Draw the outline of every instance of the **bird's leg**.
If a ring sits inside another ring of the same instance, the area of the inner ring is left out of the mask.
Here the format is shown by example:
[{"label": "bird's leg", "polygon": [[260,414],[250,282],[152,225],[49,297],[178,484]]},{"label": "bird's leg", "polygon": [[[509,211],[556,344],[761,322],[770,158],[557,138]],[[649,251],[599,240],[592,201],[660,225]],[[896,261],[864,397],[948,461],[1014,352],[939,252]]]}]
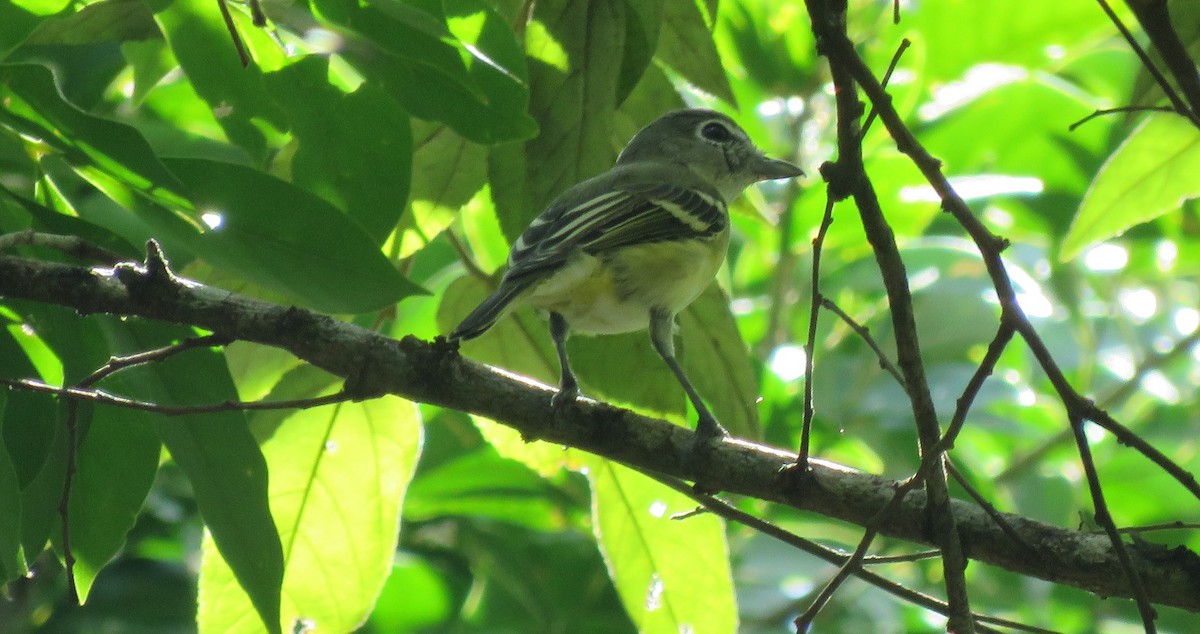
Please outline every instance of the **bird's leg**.
[{"label": "bird's leg", "polygon": [[565,319],[560,313],[551,312],[549,316],[549,329],[556,348],[560,363],[561,372],[559,392],[552,397],[552,405],[557,408],[574,402],[579,394],[578,383],[570,367],[565,344],[569,334],[569,327]]},{"label": "bird's leg", "polygon": [[674,326],[674,315],[663,309],[651,309],[649,331],[652,344],[655,349],[676,376],[700,417],[696,428],[697,444],[703,444],[715,438],[727,436],[728,432],[720,425],[708,409],[686,376],[675,356],[673,332]]}]

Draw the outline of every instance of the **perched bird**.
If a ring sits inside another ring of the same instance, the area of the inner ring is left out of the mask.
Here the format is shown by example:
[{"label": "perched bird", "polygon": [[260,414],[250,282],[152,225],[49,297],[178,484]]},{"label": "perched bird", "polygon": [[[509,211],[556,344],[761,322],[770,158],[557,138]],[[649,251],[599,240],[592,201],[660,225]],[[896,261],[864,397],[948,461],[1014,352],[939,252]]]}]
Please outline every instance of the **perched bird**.
[{"label": "perched bird", "polygon": [[523,232],[512,248],[500,286],[464,319],[448,337],[454,342],[480,336],[516,306],[528,304],[546,311],[561,365],[560,387],[551,403],[558,407],[578,397],[578,384],[570,367],[565,344],[570,331],[591,334],[613,334],[648,329],[652,345],[678,379],[698,414],[697,436],[700,443],[726,434],[688,379],[674,354],[675,316],[697,298],[712,281],[726,256],[730,227],[727,205],[753,183],[802,175],[801,169],[789,162],[767,158],[730,117],[706,108],[671,111],[639,131],[622,151],[612,169],[566,190]]}]

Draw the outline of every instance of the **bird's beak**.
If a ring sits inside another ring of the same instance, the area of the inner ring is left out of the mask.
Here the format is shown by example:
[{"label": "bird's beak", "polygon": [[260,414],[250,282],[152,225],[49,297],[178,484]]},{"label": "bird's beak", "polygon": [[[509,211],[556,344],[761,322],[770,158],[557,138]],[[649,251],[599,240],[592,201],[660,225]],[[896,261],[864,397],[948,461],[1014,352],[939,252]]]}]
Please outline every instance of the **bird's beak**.
[{"label": "bird's beak", "polygon": [[776,159],[772,159],[765,156],[759,156],[756,161],[753,170],[757,177],[758,181],[772,180],[779,179],[790,178],[804,175],[804,172],[797,166],[787,161]]}]

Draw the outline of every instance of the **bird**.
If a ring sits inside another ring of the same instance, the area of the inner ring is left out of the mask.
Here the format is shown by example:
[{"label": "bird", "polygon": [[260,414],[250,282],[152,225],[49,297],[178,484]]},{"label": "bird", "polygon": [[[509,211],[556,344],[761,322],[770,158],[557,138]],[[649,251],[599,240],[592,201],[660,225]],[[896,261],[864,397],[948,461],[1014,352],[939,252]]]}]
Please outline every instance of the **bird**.
[{"label": "bird", "polygon": [[729,204],[754,182],[803,176],[803,171],[791,162],[767,157],[732,118],[711,109],[693,108],[670,111],[639,130],[619,154],[612,169],[566,189],[537,216],[513,244],[499,286],[457,325],[447,338],[456,343],[480,336],[508,313],[521,305],[532,305],[548,315],[549,332],[556,348],[561,372],[558,392],[551,399],[555,409],[576,401],[580,388],[568,360],[566,344],[569,333],[600,335],[647,330],[652,346],[679,382],[697,413],[696,441],[702,443],[728,434],[704,403],[675,356],[675,316],[695,300],[714,279],[726,256],[730,233]]}]

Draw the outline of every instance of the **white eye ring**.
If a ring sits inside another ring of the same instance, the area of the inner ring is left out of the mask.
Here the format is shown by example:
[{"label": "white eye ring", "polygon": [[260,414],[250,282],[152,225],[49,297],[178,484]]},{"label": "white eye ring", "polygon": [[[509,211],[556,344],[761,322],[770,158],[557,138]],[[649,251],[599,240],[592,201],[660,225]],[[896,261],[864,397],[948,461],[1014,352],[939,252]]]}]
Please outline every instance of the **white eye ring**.
[{"label": "white eye ring", "polygon": [[727,143],[733,140],[734,136],[727,126],[716,120],[711,120],[706,122],[699,128],[698,133],[700,137],[708,141],[718,143]]}]

